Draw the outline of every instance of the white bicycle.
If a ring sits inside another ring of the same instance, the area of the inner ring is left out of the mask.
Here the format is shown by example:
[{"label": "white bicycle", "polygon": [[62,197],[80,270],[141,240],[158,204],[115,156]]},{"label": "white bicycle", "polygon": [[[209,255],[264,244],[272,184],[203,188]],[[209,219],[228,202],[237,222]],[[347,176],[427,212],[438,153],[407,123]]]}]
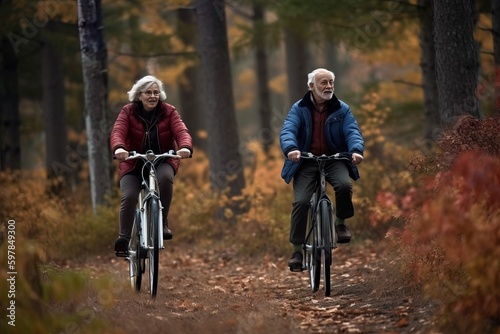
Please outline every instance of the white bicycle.
[{"label": "white bicycle", "polygon": [[149,151],[144,154],[139,154],[133,151],[129,153],[127,160],[136,159],[141,159],[144,161],[143,172],[143,180],[138,199],[138,206],[135,212],[135,216],[130,240],[126,257],[129,262],[129,268],[131,287],[137,291],[141,290],[142,276],[146,269],[146,262],[148,262],[149,272],[149,285],[151,297],[156,298],[158,283],[159,250],[164,249],[163,236],[162,211],[163,207],[161,203],[155,165],[161,159],[171,158],[180,159],[181,157],[175,154],[175,151],[171,150],[168,153],[158,154]]}]

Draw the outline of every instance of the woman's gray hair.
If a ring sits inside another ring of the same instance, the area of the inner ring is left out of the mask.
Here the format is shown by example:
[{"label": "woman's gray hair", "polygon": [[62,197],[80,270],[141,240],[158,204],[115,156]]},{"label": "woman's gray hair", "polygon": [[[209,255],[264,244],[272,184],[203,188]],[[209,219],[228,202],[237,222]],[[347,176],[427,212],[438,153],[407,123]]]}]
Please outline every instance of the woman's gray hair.
[{"label": "woman's gray hair", "polygon": [[162,82],[156,77],[151,75],[147,75],[140,79],[136,82],[128,93],[128,97],[131,102],[135,101],[139,101],[138,97],[140,93],[146,91],[152,84],[157,84],[160,92],[160,100],[163,101],[167,99],[167,95],[164,90]]},{"label": "woman's gray hair", "polygon": [[335,80],[335,76],[333,72],[323,68],[317,68],[310,73],[308,74],[308,78],[307,85],[310,90],[310,84],[315,82],[315,75],[321,72],[327,72],[331,74],[333,78],[333,80]]}]

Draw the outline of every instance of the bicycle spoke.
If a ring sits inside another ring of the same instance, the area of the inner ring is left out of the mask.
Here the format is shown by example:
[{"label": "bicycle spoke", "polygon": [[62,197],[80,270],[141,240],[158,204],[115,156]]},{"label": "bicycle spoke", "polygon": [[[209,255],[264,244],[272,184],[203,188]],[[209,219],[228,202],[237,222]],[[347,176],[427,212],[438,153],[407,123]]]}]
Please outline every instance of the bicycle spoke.
[{"label": "bicycle spoke", "polygon": [[313,209],[311,208],[308,214],[308,218],[307,227],[306,231],[310,231],[309,236],[306,241],[306,265],[309,272],[311,289],[314,293],[319,289],[320,275],[320,255],[318,241],[319,241],[317,232],[315,222],[313,218]]},{"label": "bicycle spoke", "polygon": [[135,215],[135,217],[131,235],[131,239],[129,243],[129,255],[128,259],[129,263],[129,272],[132,290],[133,289],[140,292],[142,280],[142,275],[143,271],[141,267],[140,250],[140,212],[137,208]]},{"label": "bicycle spoke", "polygon": [[330,216],[329,203],[325,200],[321,202],[320,210],[321,208],[321,229],[322,245],[323,275],[325,292],[325,296],[330,296],[330,278],[331,252],[331,242],[330,238],[331,234],[330,229]]},{"label": "bicycle spoke", "polygon": [[158,236],[159,228],[159,206],[158,199],[153,197],[149,201],[149,228],[148,234],[149,256],[149,275],[150,293],[153,298],[156,297],[158,281],[159,248],[159,234]]}]

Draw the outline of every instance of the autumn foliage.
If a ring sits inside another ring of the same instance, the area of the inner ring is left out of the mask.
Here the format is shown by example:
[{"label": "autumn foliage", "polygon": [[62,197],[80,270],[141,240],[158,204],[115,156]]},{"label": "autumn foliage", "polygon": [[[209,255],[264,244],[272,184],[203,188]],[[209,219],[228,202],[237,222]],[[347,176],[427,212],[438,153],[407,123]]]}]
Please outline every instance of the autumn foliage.
[{"label": "autumn foliage", "polygon": [[439,142],[435,153],[413,161],[413,167],[426,172],[433,171],[432,176],[427,176],[420,187],[412,189],[405,198],[407,205],[397,212],[407,219],[407,225],[399,235],[402,265],[425,289],[429,296],[438,301],[441,307],[437,318],[445,330],[462,333],[497,333],[500,325],[500,293],[499,287],[500,267],[500,176],[500,139],[499,135],[500,118],[479,120],[466,116],[458,120],[455,127],[444,133]]}]

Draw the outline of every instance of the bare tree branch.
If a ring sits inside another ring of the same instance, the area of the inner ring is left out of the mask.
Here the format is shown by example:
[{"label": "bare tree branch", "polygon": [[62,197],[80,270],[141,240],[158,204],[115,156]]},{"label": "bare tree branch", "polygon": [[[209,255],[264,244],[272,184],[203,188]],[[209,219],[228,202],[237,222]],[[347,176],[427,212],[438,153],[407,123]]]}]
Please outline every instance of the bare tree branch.
[{"label": "bare tree branch", "polygon": [[396,83],[403,84],[420,88],[424,87],[422,85],[422,84],[411,82],[400,79],[395,79],[397,80],[393,80],[393,83]]},{"label": "bare tree branch", "polygon": [[189,56],[197,55],[197,53],[193,51],[188,51],[184,52],[168,52],[164,53],[148,54],[143,55],[139,54],[124,52],[118,52],[114,53],[118,56],[121,56],[137,58],[147,58],[168,57]]}]

